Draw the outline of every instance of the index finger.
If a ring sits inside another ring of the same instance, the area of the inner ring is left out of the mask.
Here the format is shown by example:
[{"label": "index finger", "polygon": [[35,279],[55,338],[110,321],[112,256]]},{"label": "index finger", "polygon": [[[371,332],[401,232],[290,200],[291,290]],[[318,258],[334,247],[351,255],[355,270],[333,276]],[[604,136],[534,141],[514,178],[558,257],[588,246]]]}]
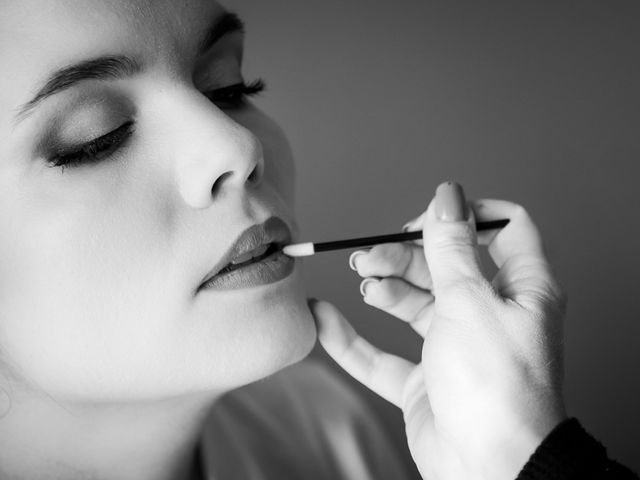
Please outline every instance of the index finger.
[{"label": "index finger", "polygon": [[510,220],[509,224],[501,230],[495,230],[479,233],[478,239],[481,244],[488,245],[489,253],[499,269],[511,258],[523,255],[530,257],[535,257],[546,262],[543,244],[539,231],[526,210],[518,204],[504,200],[490,199],[478,199],[468,203],[474,211],[477,221],[488,221],[506,218]]},{"label": "index finger", "polygon": [[562,306],[564,295],[562,289],[554,277],[544,251],[544,247],[540,232],[528,213],[521,205],[504,200],[480,199],[469,203],[479,220],[484,221],[507,218],[511,221],[502,230],[483,232],[478,241],[487,245],[490,255],[500,270],[494,281],[508,287],[508,296],[522,304],[537,305],[541,299],[555,300],[555,304]]}]

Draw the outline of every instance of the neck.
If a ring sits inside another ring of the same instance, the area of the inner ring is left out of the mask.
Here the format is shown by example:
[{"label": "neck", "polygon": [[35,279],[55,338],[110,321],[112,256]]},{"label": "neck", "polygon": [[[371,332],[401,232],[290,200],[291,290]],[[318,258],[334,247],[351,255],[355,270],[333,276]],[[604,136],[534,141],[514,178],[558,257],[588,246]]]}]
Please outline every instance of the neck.
[{"label": "neck", "polygon": [[35,480],[57,478],[74,479],[118,480],[197,480],[196,453],[205,419],[219,395],[208,394],[149,402],[81,405],[65,403],[61,404],[49,397],[39,396],[22,397],[12,395],[12,405],[8,412],[0,417],[0,477]]}]

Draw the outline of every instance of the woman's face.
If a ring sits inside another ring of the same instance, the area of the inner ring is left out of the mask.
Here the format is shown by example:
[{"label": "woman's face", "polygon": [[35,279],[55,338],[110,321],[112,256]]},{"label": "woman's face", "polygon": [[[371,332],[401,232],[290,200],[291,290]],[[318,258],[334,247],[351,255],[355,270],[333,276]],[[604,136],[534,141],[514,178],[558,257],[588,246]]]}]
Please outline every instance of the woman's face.
[{"label": "woman's face", "polygon": [[[315,340],[315,330],[306,303],[298,264],[271,277],[244,273],[203,289],[199,286],[243,231],[274,216],[282,219],[293,231],[293,164],[289,146],[277,125],[250,103],[239,100],[238,88],[220,89],[241,83],[242,35],[236,23],[219,4],[207,0],[180,2],[169,0],[26,0],[0,3],[0,345],[0,375],[21,382],[14,386],[42,391],[58,399],[81,402],[143,400],[233,388],[265,376],[307,355]],[[66,76],[55,84],[48,79],[63,68]],[[216,24],[221,35],[207,35]],[[200,52],[206,38],[215,42]],[[84,61],[79,71],[67,69]],[[266,229],[280,222],[269,220]]]}]

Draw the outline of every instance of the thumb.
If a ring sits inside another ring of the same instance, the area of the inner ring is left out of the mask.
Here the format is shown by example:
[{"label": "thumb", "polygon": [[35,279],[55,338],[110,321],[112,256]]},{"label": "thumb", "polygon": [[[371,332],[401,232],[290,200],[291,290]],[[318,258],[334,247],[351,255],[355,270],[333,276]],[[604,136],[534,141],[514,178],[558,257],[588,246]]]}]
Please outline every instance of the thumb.
[{"label": "thumb", "polygon": [[467,205],[463,189],[459,184],[452,182],[445,182],[438,186],[435,197],[426,211],[423,228],[424,251],[431,275],[434,290],[441,291],[448,289],[454,283],[467,280],[484,280],[477,244],[477,236],[475,226],[475,218],[473,212]]}]

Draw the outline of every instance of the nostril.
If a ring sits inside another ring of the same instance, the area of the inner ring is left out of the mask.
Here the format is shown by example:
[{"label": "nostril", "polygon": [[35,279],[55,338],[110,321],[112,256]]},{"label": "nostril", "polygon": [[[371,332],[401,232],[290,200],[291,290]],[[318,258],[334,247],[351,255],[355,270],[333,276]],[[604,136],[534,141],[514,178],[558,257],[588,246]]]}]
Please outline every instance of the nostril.
[{"label": "nostril", "polygon": [[227,171],[216,179],[211,188],[211,193],[213,197],[222,187],[223,182],[224,184],[225,179],[234,174],[233,173],[232,171]]}]

